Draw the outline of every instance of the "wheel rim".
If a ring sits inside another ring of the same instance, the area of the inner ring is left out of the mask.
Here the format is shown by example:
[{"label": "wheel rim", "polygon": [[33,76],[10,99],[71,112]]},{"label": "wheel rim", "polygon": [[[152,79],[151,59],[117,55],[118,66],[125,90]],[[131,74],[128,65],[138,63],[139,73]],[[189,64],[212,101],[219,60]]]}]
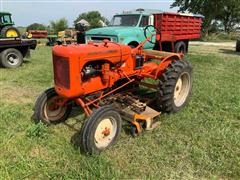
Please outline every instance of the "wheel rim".
[{"label": "wheel rim", "polygon": [[178,79],[176,85],[175,84],[174,97],[174,102],[177,107],[178,107],[182,106],[185,102],[187,98],[190,91],[191,84],[190,80],[190,76],[189,74],[185,72],[186,73],[182,73]]},{"label": "wheel rim", "polygon": [[183,53],[184,55],[185,49],[183,45],[179,48],[179,53]]},{"label": "wheel rim", "polygon": [[11,54],[8,54],[6,60],[7,58],[7,62],[11,65],[17,65],[19,62],[20,61],[18,56],[13,53],[9,53]]},{"label": "wheel rim", "polygon": [[67,110],[67,106],[61,106],[56,103],[62,100],[62,98],[58,96],[56,97],[51,98],[48,100],[47,101],[44,106],[44,117],[49,121],[57,121],[63,117]]},{"label": "wheel rim", "polygon": [[101,121],[98,125],[95,132],[94,136],[95,140],[95,143],[96,147],[100,149],[103,148],[107,147],[113,140],[116,135],[117,131],[117,123],[115,119],[111,117],[110,118],[106,118]]},{"label": "wheel rim", "polygon": [[16,31],[15,30],[11,30],[11,29],[7,31],[6,36],[7,37],[18,37],[18,35]]}]

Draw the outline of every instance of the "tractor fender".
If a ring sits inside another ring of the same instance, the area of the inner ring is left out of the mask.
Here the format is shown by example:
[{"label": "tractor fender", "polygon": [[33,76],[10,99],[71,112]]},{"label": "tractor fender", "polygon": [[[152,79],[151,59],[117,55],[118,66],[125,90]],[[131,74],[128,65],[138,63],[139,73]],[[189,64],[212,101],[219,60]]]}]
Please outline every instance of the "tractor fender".
[{"label": "tractor fender", "polygon": [[181,54],[175,54],[171,53],[171,55],[167,56],[162,60],[157,69],[155,75],[155,79],[156,79],[160,76],[161,72],[163,72],[172,62],[173,61],[177,61],[183,59],[183,55]]}]

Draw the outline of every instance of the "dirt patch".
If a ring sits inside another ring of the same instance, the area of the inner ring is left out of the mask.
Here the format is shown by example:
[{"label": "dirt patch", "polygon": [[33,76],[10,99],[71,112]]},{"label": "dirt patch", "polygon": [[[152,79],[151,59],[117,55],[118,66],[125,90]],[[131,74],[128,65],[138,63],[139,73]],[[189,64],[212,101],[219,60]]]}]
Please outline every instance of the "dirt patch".
[{"label": "dirt patch", "polygon": [[232,41],[234,42],[209,42],[195,41],[190,41],[189,44],[192,45],[196,45],[207,46],[211,46],[226,47],[236,47],[236,42]]}]

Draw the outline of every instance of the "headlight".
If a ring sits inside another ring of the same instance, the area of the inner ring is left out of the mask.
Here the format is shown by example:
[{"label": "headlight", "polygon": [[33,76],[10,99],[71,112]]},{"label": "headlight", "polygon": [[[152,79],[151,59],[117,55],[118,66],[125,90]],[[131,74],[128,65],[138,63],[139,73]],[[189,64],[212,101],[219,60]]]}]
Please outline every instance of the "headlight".
[{"label": "headlight", "polygon": [[113,42],[117,42],[117,37],[112,37],[111,40]]}]

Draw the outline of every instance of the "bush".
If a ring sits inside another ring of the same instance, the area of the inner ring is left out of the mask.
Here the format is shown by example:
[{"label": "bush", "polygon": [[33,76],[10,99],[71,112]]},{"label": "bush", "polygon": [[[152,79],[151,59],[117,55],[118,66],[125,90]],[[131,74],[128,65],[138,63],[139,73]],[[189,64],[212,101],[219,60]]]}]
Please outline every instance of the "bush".
[{"label": "bush", "polygon": [[27,32],[29,30],[46,30],[46,26],[42,24],[36,23],[32,23],[34,24],[30,24],[27,28]]}]

